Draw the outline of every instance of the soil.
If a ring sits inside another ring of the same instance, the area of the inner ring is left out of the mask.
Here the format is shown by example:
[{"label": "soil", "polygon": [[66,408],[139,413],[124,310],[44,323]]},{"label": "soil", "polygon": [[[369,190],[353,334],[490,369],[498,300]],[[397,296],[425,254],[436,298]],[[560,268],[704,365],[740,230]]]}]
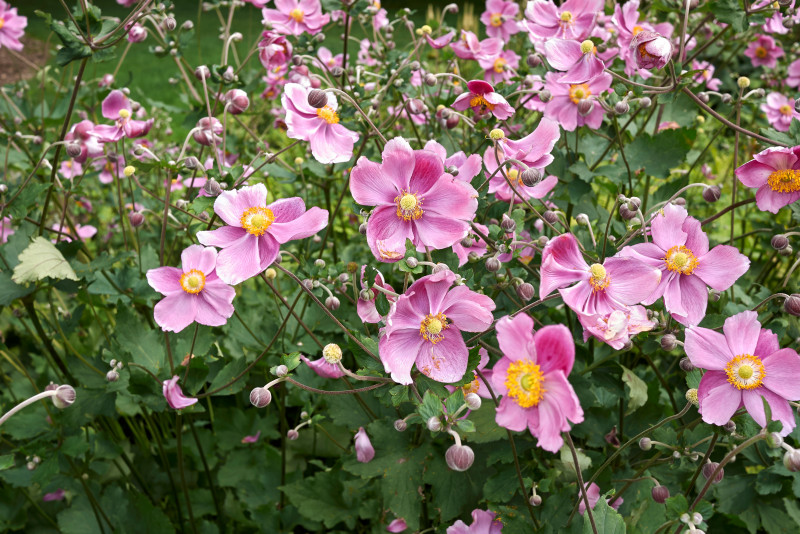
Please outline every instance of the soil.
[{"label": "soil", "polygon": [[[8,50],[4,48],[0,48],[0,85],[4,85],[16,82],[23,79],[31,77],[34,73],[32,66],[28,65]],[[48,61],[48,51],[44,42],[36,39],[30,38],[26,36],[21,40],[24,46],[23,50],[16,54],[23,56],[31,63],[41,67]]]}]

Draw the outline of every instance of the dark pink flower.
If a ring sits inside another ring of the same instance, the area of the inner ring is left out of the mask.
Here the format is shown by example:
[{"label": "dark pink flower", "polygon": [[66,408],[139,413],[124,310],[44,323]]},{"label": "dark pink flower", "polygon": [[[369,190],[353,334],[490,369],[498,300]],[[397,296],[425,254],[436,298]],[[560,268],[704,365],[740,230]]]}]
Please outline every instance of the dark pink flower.
[{"label": "dark pink flower", "polygon": [[250,435],[243,438],[242,437],[241,443],[246,444],[254,443],[258,442],[259,439],[262,431],[258,431],[255,435]]},{"label": "dark pink flower", "polygon": [[743,54],[750,58],[754,67],[765,66],[769,68],[775,68],[777,64],[777,59],[784,56],[784,50],[776,44],[775,40],[771,37],[766,35],[758,35],[755,41],[751,42]]},{"label": "dark pink flower", "polygon": [[288,63],[292,56],[293,49],[291,43],[281,34],[271,31],[264,31],[262,34],[262,40],[258,43],[259,53],[259,58],[262,64],[267,70],[271,70],[277,67],[283,67]]},{"label": "dark pink flower", "polygon": [[330,20],[329,14],[322,14],[320,0],[275,0],[275,9],[263,8],[262,12],[265,22],[272,24],[275,32],[283,34],[299,36],[304,33],[317,34]]},{"label": "dark pink flower", "polygon": [[452,287],[457,276],[451,271],[446,270],[419,279],[400,296],[387,317],[387,324],[379,343],[380,357],[387,373],[391,373],[392,379],[401,384],[411,384],[411,368],[416,364],[418,370],[433,380],[447,383],[460,380],[467,371],[468,351],[460,331],[477,332],[485,329],[492,324],[492,312],[496,306],[490,297],[473,292],[465,285]]},{"label": "dark pink flower", "polygon": [[23,46],[20,40],[27,25],[27,17],[18,15],[16,7],[10,7],[4,0],[0,0],[0,48],[5,47],[17,51],[21,51]]},{"label": "dark pink flower", "polygon": [[705,316],[708,299],[708,287],[720,291],[728,290],[749,268],[750,261],[733,246],[719,245],[709,250],[708,236],[702,231],[700,222],[689,215],[685,208],[668,203],[652,220],[650,230],[653,242],[631,245],[620,250],[620,256],[635,258],[656,269],[662,274],[660,283],[653,293],[642,301],[648,306],[663,296],[666,310],[680,323],[686,325],[698,324]]},{"label": "dark pink flower", "polygon": [[64,500],[65,496],[65,490],[60,488],[56,490],[56,491],[44,494],[42,500],[45,502],[60,501]]},{"label": "dark pink flower", "polygon": [[497,518],[494,512],[475,509],[471,514],[473,521],[471,525],[467,526],[462,520],[458,520],[446,530],[446,534],[501,534],[503,527],[503,523]]},{"label": "dark pink flower", "polygon": [[367,434],[364,428],[360,427],[354,438],[357,460],[362,463],[368,463],[375,457],[375,451]]},{"label": "dark pink flower", "polygon": [[567,72],[557,80],[562,83],[579,84],[586,83],[600,76],[604,71],[605,67],[603,62],[597,56],[597,50],[593,42],[589,40],[581,42],[572,40],[552,39],[544,42],[544,49],[548,63],[557,71]]},{"label": "dark pink flower", "polygon": [[[610,88],[612,79],[610,74],[604,73],[595,78],[591,82],[580,84],[570,84],[558,82],[561,74],[549,71],[546,75],[546,83],[545,88],[552,94],[552,98],[545,106],[545,116],[554,119],[565,131],[574,131],[576,127],[586,125],[593,129],[599,128],[602,123],[605,113],[604,109],[592,101]],[[585,105],[589,106],[588,110],[581,110],[579,105]],[[587,100],[587,104],[580,103]]]},{"label": "dark pink flower", "polygon": [[721,80],[713,77],[715,69],[714,65],[706,61],[699,61],[693,60],[691,70],[699,70],[703,71],[694,76],[694,81],[701,83],[705,83],[706,88],[713,91],[718,90],[721,84]]},{"label": "dark pink flower", "polygon": [[795,109],[795,100],[777,92],[770,92],[766,97],[765,103],[761,104],[760,108],[766,115],[768,121],[772,127],[778,131],[785,132],[789,131],[792,120],[796,120],[800,119],[800,114]]},{"label": "dark pink flower", "polygon": [[490,37],[497,37],[508,43],[510,37],[520,31],[516,18],[519,12],[519,7],[516,2],[504,0],[486,0],[486,10],[481,15],[480,20],[486,27],[486,34]]},{"label": "dark pink flower", "polygon": [[537,37],[541,39],[559,38],[564,39],[584,40],[589,36],[596,23],[597,16],[602,13],[604,0],[568,0],[559,7],[551,0],[533,0],[528,3],[525,12],[528,30]]},{"label": "dark pink flower", "polygon": [[789,148],[777,147],[772,147],[752,156],[755,158],[736,169],[735,174],[741,183],[748,187],[757,189],[756,196],[757,207],[761,210],[776,213],[782,208],[797,201],[800,197],[800,147]]},{"label": "dark pink flower", "polygon": [[198,402],[198,398],[191,398],[184,395],[180,386],[178,383],[179,376],[175,375],[169,380],[163,380],[163,394],[169,406],[173,409],[179,410],[180,409],[186,408]]},{"label": "dark pink flower", "polygon": [[498,120],[503,120],[507,119],[513,115],[515,111],[502,96],[495,92],[492,85],[482,80],[473,80],[467,83],[467,91],[458,96],[451,106],[454,109],[461,111],[471,108],[476,113],[482,115],[489,112]]},{"label": "dark pink flower", "polygon": [[787,74],[786,85],[790,87],[800,87],[800,59],[798,59],[789,64],[787,68]]},{"label": "dark pink flower", "polygon": [[132,138],[142,137],[148,133],[152,126],[153,119],[142,121],[132,119],[132,107],[127,96],[121,90],[113,90],[102,102],[102,114],[107,119],[116,121],[115,125],[98,125],[94,127],[91,133],[103,142],[115,142],[123,137]]},{"label": "dark pink flower", "polygon": [[[586,487],[587,498],[592,509],[595,507],[600,498],[600,489],[598,485],[594,483],[592,483]],[[580,502],[579,507],[579,511],[580,515],[584,515],[586,508],[586,504],[582,496],[582,492],[578,492],[578,498]],[[612,503],[610,499],[607,499],[613,509],[618,510],[625,500],[621,498],[616,498]]]},{"label": "dark pink flower", "polygon": [[756,311],[744,311],[725,320],[723,334],[707,328],[691,327],[686,330],[685,351],[693,365],[706,370],[698,388],[699,410],[705,422],[717,425],[725,425],[743,405],[754,420],[764,428],[767,424],[762,398],[769,404],[773,419],[782,422],[781,436],[787,436],[796,426],[794,411],[787,401],[800,400],[800,356],[791,348],[781,349],[776,335],[769,330],[761,328]]},{"label": "dark pink flower", "polygon": [[576,394],[567,379],[574,363],[575,346],[568,328],[562,325],[548,325],[533,333],[533,320],[523,313],[515,317],[505,316],[496,323],[497,338],[503,356],[493,367],[491,380],[494,393],[502,398],[496,412],[496,424],[513,431],[523,431],[527,428],[537,440],[537,446],[555,454],[563,445],[562,432],[571,430],[570,422],[577,424],[583,421],[583,412]]}]

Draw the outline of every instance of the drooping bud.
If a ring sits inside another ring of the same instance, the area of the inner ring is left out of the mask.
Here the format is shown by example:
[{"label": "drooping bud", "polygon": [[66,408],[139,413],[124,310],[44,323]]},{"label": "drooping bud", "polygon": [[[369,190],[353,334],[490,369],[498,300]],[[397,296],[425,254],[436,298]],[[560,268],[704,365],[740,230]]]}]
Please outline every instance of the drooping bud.
[{"label": "drooping bud", "polygon": [[622,115],[629,112],[630,108],[629,104],[628,103],[624,101],[620,101],[615,104],[614,109],[616,114],[621,115]]},{"label": "drooping bud", "polygon": [[500,227],[508,233],[513,233],[516,228],[516,222],[506,214],[504,212],[502,219],[500,223]]},{"label": "drooping bud", "polygon": [[368,463],[375,457],[375,451],[372,445],[369,437],[363,427],[360,427],[354,438],[357,460],[362,463]]},{"label": "drooping bud", "polygon": [[455,471],[462,472],[470,468],[474,461],[474,452],[469,446],[455,444],[447,449],[445,456],[446,462],[449,468]]},{"label": "drooping bud", "polygon": [[537,494],[530,497],[529,501],[532,506],[536,507],[541,505],[542,503],[542,498],[541,496]]},{"label": "drooping bud", "polygon": [[107,372],[106,376],[106,380],[109,382],[116,382],[119,378],[119,373],[115,370],[111,370]]},{"label": "drooping bud", "polygon": [[145,218],[143,214],[138,212],[128,212],[128,216],[131,227],[137,227],[141,226],[144,222]]},{"label": "drooping bud", "polygon": [[716,484],[723,480],[724,474],[724,469],[721,469],[714,475],[715,471],[720,464],[716,462],[709,462],[702,466],[702,475],[707,481],[713,474],[714,476],[712,483],[712,484]]},{"label": "drooping bud", "polygon": [[431,416],[428,420],[426,424],[428,429],[433,432],[439,432],[442,428],[442,424],[440,419],[435,416]]},{"label": "drooping bud", "polygon": [[630,44],[630,48],[634,53],[636,64],[638,68],[649,70],[663,68],[671,58],[673,50],[673,46],[670,40],[656,32],[647,30],[644,30],[635,35]]},{"label": "drooping bud", "polygon": [[468,235],[462,239],[460,243],[462,247],[467,248],[471,248],[474,244],[474,238],[470,235]]},{"label": "drooping bud", "polygon": [[589,226],[590,222],[587,214],[583,213],[581,213],[576,215],[575,220],[576,218],[576,223],[581,226]]},{"label": "drooping bud", "polygon": [[251,404],[257,408],[263,408],[270,404],[271,400],[271,394],[269,390],[263,387],[257,387],[250,391],[250,400]]},{"label": "drooping bud", "polygon": [[552,101],[552,95],[550,91],[546,89],[544,89],[539,92],[539,100],[543,103],[548,103],[551,99]]},{"label": "drooping bud", "polygon": [[766,442],[769,447],[774,448],[780,448],[784,442],[783,438],[778,432],[773,432],[766,435]]},{"label": "drooping bud", "polygon": [[397,419],[394,423],[394,427],[396,431],[400,432],[404,432],[407,428],[407,424],[405,420],[403,419]]},{"label": "drooping bud", "polygon": [[481,406],[481,398],[475,393],[468,393],[465,397],[465,402],[470,410],[478,410]]},{"label": "drooping bud", "polygon": [[542,215],[543,219],[548,223],[553,224],[557,222],[558,220],[558,215],[555,211],[551,210],[546,210]]},{"label": "drooping bud", "polygon": [[164,26],[167,31],[173,31],[177,27],[177,23],[175,18],[170,16],[171,17],[166,17],[164,20]]},{"label": "drooping bud", "polygon": [[486,260],[485,265],[486,270],[490,272],[496,272],[500,270],[501,266],[501,262],[495,257],[491,257]]},{"label": "drooping bud", "polygon": [[677,346],[677,341],[676,337],[672,334],[667,334],[661,337],[660,344],[662,349],[666,351],[670,351],[674,350]]},{"label": "drooping bud", "polygon": [[779,251],[784,249],[790,244],[788,239],[785,235],[779,234],[771,237],[771,245],[774,249]]},{"label": "drooping bud", "polygon": [[338,298],[334,296],[328,296],[325,301],[325,306],[329,309],[333,311],[337,310],[340,306],[340,302]]},{"label": "drooping bud", "polygon": [[648,451],[652,448],[652,441],[649,437],[644,437],[639,440],[639,446],[641,450]]},{"label": "drooping bud", "polygon": [[299,432],[295,429],[290,429],[287,433],[287,439],[292,440],[297,440],[299,437]]},{"label": "drooping bud", "polygon": [[426,112],[427,108],[422,100],[414,98],[407,101],[406,104],[409,113],[414,114],[422,114]]},{"label": "drooping bud", "polygon": [[794,449],[785,452],[783,459],[783,463],[787,470],[792,472],[796,472],[800,471],[800,450]]},{"label": "drooping bud", "polygon": [[374,296],[375,296],[373,292],[371,290],[367,289],[362,289],[359,293],[359,298],[360,300],[369,301],[373,300]]},{"label": "drooping bud", "polygon": [[731,433],[735,432],[736,428],[736,426],[735,422],[731,420],[732,421],[729,421],[723,425],[723,429],[727,432]]},{"label": "drooping bud", "polygon": [[779,255],[783,256],[784,257],[788,257],[793,255],[793,248],[791,245],[787,245],[786,247],[778,251]]},{"label": "drooping bud", "polygon": [[581,99],[578,103],[578,112],[581,116],[585,117],[592,113],[595,105],[593,100],[588,99]]},{"label": "drooping bud", "polygon": [[240,89],[231,89],[226,93],[225,97],[229,104],[229,112],[235,115],[242,113],[248,109],[250,102],[247,93]]},{"label": "drooping bud", "polygon": [[635,210],[630,210],[626,204],[622,204],[619,208],[619,214],[622,219],[627,221],[632,220],[638,216]]},{"label": "drooping bud", "polygon": [[532,284],[525,282],[516,287],[516,292],[519,298],[524,301],[528,301],[532,299],[535,294],[535,290]]},{"label": "drooping bud", "polygon": [[800,294],[791,294],[784,302],[783,308],[785,312],[791,315],[795,316],[800,317]]},{"label": "drooping bud", "polygon": [[663,504],[670,497],[670,493],[667,487],[661,485],[657,485],[651,489],[651,493],[653,500],[658,503]]},{"label": "drooping bud", "polygon": [[222,191],[220,184],[213,178],[209,178],[203,187],[203,191],[210,197],[215,197],[220,195]]},{"label": "drooping bud", "polygon": [[542,173],[540,169],[536,168],[528,168],[520,173],[520,179],[525,187],[533,187],[540,182],[542,177]]},{"label": "drooping bud", "polygon": [[638,100],[640,107],[646,109],[652,106],[652,100],[648,97],[643,97]]},{"label": "drooping bud", "polygon": [[688,357],[685,357],[680,360],[679,365],[681,369],[685,372],[690,372],[694,370],[695,366],[693,365]]},{"label": "drooping bud", "polygon": [[210,71],[208,67],[204,65],[197,67],[194,72],[195,76],[198,80],[208,79],[210,76]]},{"label": "drooping bud", "polygon": [[710,203],[715,203],[720,198],[721,194],[721,190],[719,186],[715,185],[704,188],[702,195],[705,200]]},{"label": "drooping bud", "polygon": [[319,89],[312,89],[308,94],[307,100],[310,106],[316,109],[320,109],[326,106],[328,102],[328,98],[326,93]]},{"label": "drooping bud", "polygon": [[73,158],[77,157],[81,155],[81,146],[78,142],[73,142],[67,144],[66,152],[69,157]]},{"label": "drooping bud", "polygon": [[76,393],[73,387],[65,384],[57,387],[55,396],[51,397],[54,405],[59,409],[63,409],[73,404],[76,398]]}]

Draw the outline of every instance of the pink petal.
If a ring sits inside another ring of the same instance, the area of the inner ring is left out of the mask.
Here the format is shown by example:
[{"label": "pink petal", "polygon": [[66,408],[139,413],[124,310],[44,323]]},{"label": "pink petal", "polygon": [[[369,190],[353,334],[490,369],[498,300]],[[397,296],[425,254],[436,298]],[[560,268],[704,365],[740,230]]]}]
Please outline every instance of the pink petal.
[{"label": "pink petal", "polygon": [[730,352],[733,356],[746,354],[753,355],[755,352],[755,348],[760,335],[761,325],[758,320],[758,314],[753,311],[745,311],[727,318],[724,323],[723,330]]},{"label": "pink petal", "polygon": [[504,396],[501,400],[496,412],[496,416],[495,420],[498,425],[513,431],[523,431],[527,426],[528,413],[526,409],[522,408],[511,398]]},{"label": "pink petal", "polygon": [[605,65],[595,54],[590,52],[584,55],[573,67],[569,69],[567,73],[559,79],[560,82],[574,84],[590,82],[604,73]]},{"label": "pink petal", "polygon": [[763,380],[763,385],[770,390],[787,400],[800,400],[800,381],[797,380],[800,375],[800,357],[795,350],[788,348],[784,348],[765,357],[762,356],[762,361],[764,365],[766,374]]},{"label": "pink petal", "polygon": [[399,189],[395,187],[393,182],[383,173],[382,166],[369,160],[362,156],[355,167],[351,170],[349,187],[354,200],[358,204],[366,206],[375,206],[387,204],[394,204],[394,198],[399,195]]},{"label": "pink petal", "polygon": [[198,239],[203,245],[224,248],[244,237],[250,234],[240,227],[228,226],[223,226],[214,230],[208,231],[200,231],[196,234]]},{"label": "pink petal", "polygon": [[330,378],[337,379],[343,377],[344,373],[339,369],[338,365],[330,364],[323,358],[311,361],[305,356],[301,354],[300,357],[316,374],[324,378]]},{"label": "pink petal", "polygon": [[422,210],[428,214],[444,215],[454,219],[467,220],[473,220],[478,206],[477,195],[472,187],[447,175],[443,175],[424,196]]},{"label": "pink petal", "polygon": [[685,245],[687,237],[686,233],[682,228],[684,222],[688,215],[687,211],[682,207],[672,204],[667,204],[652,221],[651,226],[651,231],[654,243],[664,250],[668,250],[672,247],[676,246]]},{"label": "pink petal", "polygon": [[312,236],[327,226],[329,215],[328,211],[315,206],[299,217],[291,221],[283,223],[274,222],[267,231],[277,242],[282,244],[292,240],[301,239]]},{"label": "pink petal", "polygon": [[606,291],[610,298],[627,305],[636,304],[644,300],[654,292],[659,285],[662,275],[661,271],[633,258],[614,257],[606,259],[604,266],[611,281]]},{"label": "pink petal", "polygon": [[[581,59],[583,55],[580,43],[574,40],[552,39],[544,42],[543,46],[548,63],[556,70],[561,71],[567,71]],[[568,82],[571,83],[584,83],[582,82]]]},{"label": "pink petal", "polygon": [[102,114],[107,119],[115,121],[121,119],[119,112],[124,109],[130,111],[130,104],[128,99],[122,91],[118,90],[113,90],[107,95],[102,104]]},{"label": "pink petal", "polygon": [[397,383],[407,385],[412,383],[410,372],[420,352],[423,348],[424,339],[420,336],[418,331],[401,330],[382,337],[379,343],[379,354],[386,372],[391,374],[391,378]]},{"label": "pink petal", "polygon": [[414,151],[414,167],[413,172],[409,180],[409,192],[423,196],[436,185],[437,181],[444,175],[443,161],[436,153],[424,150]]},{"label": "pink petal", "polygon": [[687,235],[685,246],[691,250],[693,254],[697,257],[703,256],[709,252],[709,242],[707,234],[702,229],[700,221],[693,217],[690,216],[685,219],[682,228]]},{"label": "pink petal", "polygon": [[179,291],[183,291],[180,284],[180,279],[182,272],[180,269],[172,267],[162,267],[158,268],[147,270],[146,276],[148,283],[154,290],[166,295]]},{"label": "pink petal", "polygon": [[496,396],[503,396],[507,394],[507,389],[505,382],[509,366],[513,361],[506,355],[495,364],[487,378],[490,382],[492,389]]},{"label": "pink petal", "polygon": [[726,337],[722,334],[710,329],[694,326],[686,329],[685,338],[685,351],[691,362],[694,366],[704,369],[718,371],[723,371],[727,365],[734,356],[730,351]]},{"label": "pink petal", "polygon": [[412,175],[414,169],[415,159],[414,153],[409,144],[402,137],[396,137],[387,142],[382,153],[383,162],[381,167],[384,175],[389,178],[397,189],[409,191],[409,181]]},{"label": "pink petal", "polygon": [[725,425],[731,418],[742,403],[742,392],[727,382],[725,372],[711,371],[703,375],[698,388],[699,409],[703,420],[708,423],[720,426]]},{"label": "pink petal", "polygon": [[762,328],[759,335],[758,341],[756,345],[754,355],[758,356],[764,360],[769,358],[773,354],[779,351],[780,347],[777,335],[770,330]]},{"label": "pink petal", "polygon": [[699,263],[693,273],[700,278],[713,289],[720,291],[728,290],[736,280],[748,271],[751,261],[734,247],[726,245],[718,245],[699,259]]},{"label": "pink petal", "polygon": [[444,338],[436,344],[428,342],[423,343],[416,360],[417,369],[430,378],[439,382],[447,383],[459,380],[466,374],[468,359],[468,351],[460,331],[452,325],[445,332]]},{"label": "pink petal", "polygon": [[241,227],[241,218],[244,212],[249,209],[255,207],[266,207],[267,190],[264,184],[257,184],[253,186],[246,186],[234,191],[223,191],[216,200],[214,206],[214,211],[223,221],[232,226]]},{"label": "pink petal", "polygon": [[412,224],[396,216],[396,209],[394,205],[383,205],[374,210],[367,223],[367,241],[372,251],[376,258],[382,261],[386,261],[381,254],[381,248],[380,244],[382,241],[395,242],[402,246],[404,252],[406,239],[413,237]]},{"label": "pink petal", "polygon": [[470,227],[468,223],[462,220],[453,219],[446,216],[436,214],[428,212],[424,214],[421,218],[417,220],[413,226],[418,247],[430,247],[437,250],[441,249],[448,248],[465,237],[468,232]]},{"label": "pink petal", "polygon": [[182,251],[181,256],[183,272],[187,273],[193,270],[198,270],[205,275],[213,272],[215,268],[217,257],[217,253],[216,249],[199,245],[191,245]]},{"label": "pink petal", "polygon": [[192,295],[183,291],[170,294],[156,304],[154,308],[154,318],[157,324],[165,331],[180,332],[194,321],[197,311],[197,299]]},{"label": "pink petal", "polygon": [[495,303],[490,297],[472,291],[466,286],[456,286],[449,291],[442,302],[442,313],[461,330],[469,332],[480,332],[491,326],[493,319],[491,311],[495,309]]},{"label": "pink petal", "polygon": [[497,334],[497,338],[500,349],[506,358],[512,361],[527,359],[534,361],[536,360],[536,347],[534,342],[533,329],[534,324],[531,318],[525,314],[518,314],[516,317],[506,316],[498,320],[495,327]]},{"label": "pink petal", "polygon": [[568,328],[563,325],[547,325],[536,331],[533,337],[536,354],[536,361],[540,366],[542,373],[546,375],[560,370],[565,376],[570,374],[575,358],[575,346],[573,338]]},{"label": "pink petal", "polygon": [[752,160],[736,169],[735,174],[742,184],[750,188],[757,188],[767,183],[770,174],[775,171],[775,168],[755,160]]},{"label": "pink petal", "polygon": [[756,422],[764,428],[767,424],[766,417],[762,397],[766,399],[770,407],[772,420],[780,421],[783,425],[779,435],[785,436],[791,433],[796,425],[794,411],[789,404],[788,401],[775,393],[764,387],[760,387],[755,389],[742,391],[742,400],[747,411]]},{"label": "pink petal", "polygon": [[232,243],[218,253],[216,272],[220,279],[230,285],[236,285],[260,273],[261,267],[259,249],[259,238],[250,234],[246,234],[237,241]]}]

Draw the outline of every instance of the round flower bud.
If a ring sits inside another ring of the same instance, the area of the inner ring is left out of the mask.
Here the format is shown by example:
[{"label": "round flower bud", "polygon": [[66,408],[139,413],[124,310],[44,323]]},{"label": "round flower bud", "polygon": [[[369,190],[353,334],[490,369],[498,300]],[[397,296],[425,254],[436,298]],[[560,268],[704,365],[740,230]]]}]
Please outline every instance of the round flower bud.
[{"label": "round flower bud", "polygon": [[720,199],[721,194],[721,190],[719,186],[714,185],[704,188],[702,195],[705,200],[710,203],[713,203]]},{"label": "round flower bud", "polygon": [[442,428],[442,424],[439,418],[435,416],[433,416],[428,419],[427,423],[427,427],[430,431],[435,432],[439,432]]},{"label": "round flower bud", "polygon": [[674,350],[677,346],[677,342],[676,337],[672,334],[667,334],[661,337],[660,344],[662,349],[666,351],[670,351]]},{"label": "round flower bud", "polygon": [[790,244],[788,239],[785,235],[779,234],[772,237],[771,242],[771,246],[776,250],[783,250]]},{"label": "round flower bud", "polygon": [[670,497],[670,493],[667,487],[661,485],[657,485],[651,489],[651,495],[654,501],[660,504],[663,504]]},{"label": "round flower bud", "polygon": [[203,191],[210,197],[215,197],[221,194],[222,190],[219,183],[213,178],[210,178],[203,187]]},{"label": "round flower bud", "polygon": [[432,269],[432,274],[436,274],[440,272],[449,271],[449,267],[445,264],[440,262],[440,263],[435,264],[435,265]]},{"label": "round flower bud", "polygon": [[626,112],[627,114],[630,109],[630,107],[628,103],[624,101],[620,101],[615,104],[614,109],[616,114],[621,115],[625,114]]},{"label": "round flower bud", "polygon": [[784,302],[783,308],[785,312],[791,315],[795,316],[800,317],[800,294],[791,294]]},{"label": "round flower bud", "polygon": [[462,247],[467,248],[471,248],[474,244],[474,239],[470,234],[462,239],[460,243]]},{"label": "round flower bud", "polygon": [[694,388],[687,390],[685,394],[685,399],[696,406],[699,406],[698,395],[698,390]]},{"label": "round flower bud", "polygon": [[739,88],[744,89],[748,88],[751,84],[751,80],[748,77],[742,76],[737,79],[737,84]]},{"label": "round flower bud", "polygon": [[643,97],[638,100],[640,107],[646,109],[652,106],[652,100],[648,97]]},{"label": "round flower bud", "polygon": [[783,463],[787,470],[792,472],[796,472],[800,471],[800,450],[794,449],[785,452],[783,459]]},{"label": "round flower bud", "polygon": [[67,155],[72,158],[80,156],[82,151],[81,146],[77,141],[72,143],[68,143],[66,149]]},{"label": "round flower bud", "polygon": [[106,380],[109,382],[116,382],[119,378],[119,373],[115,370],[110,370],[106,375]]},{"label": "round flower bud", "polygon": [[411,257],[406,258],[406,262],[409,267],[413,269],[417,267],[419,262],[419,260],[415,257],[411,256]]},{"label": "round flower bud", "polygon": [[339,363],[342,359],[342,350],[339,345],[334,343],[330,343],[325,346],[322,351],[323,357],[327,363],[334,364]]},{"label": "round flower bud", "polygon": [[784,442],[783,438],[778,432],[773,432],[766,435],[766,443],[772,448],[780,448]]},{"label": "round flower bud", "polygon": [[280,365],[276,367],[274,374],[278,377],[283,377],[287,375],[289,371],[287,366],[285,365]]},{"label": "round flower bud", "polygon": [[8,188],[6,184],[0,184],[0,194],[4,194],[7,193],[8,189]]},{"label": "round flower bud", "polygon": [[397,419],[394,423],[394,427],[396,431],[400,432],[404,432],[407,428],[407,424],[405,420],[401,419]]},{"label": "round flower bud", "polygon": [[495,257],[491,257],[486,260],[485,265],[486,270],[490,272],[498,272],[501,267],[501,262]]},{"label": "round flower bud", "polygon": [[359,293],[359,298],[360,300],[369,301],[373,300],[374,296],[375,296],[373,292],[371,290],[367,289],[362,289]]},{"label": "round flower bud", "polygon": [[516,287],[516,292],[519,298],[525,301],[531,300],[534,296],[535,290],[532,284],[525,282]]},{"label": "round flower bud", "polygon": [[449,468],[455,471],[462,472],[470,468],[474,461],[474,453],[470,446],[453,444],[446,452],[445,456],[446,462]]},{"label": "round flower bud", "polygon": [[588,215],[587,215],[583,213],[579,213],[581,214],[577,214],[575,218],[578,225],[585,226],[589,226],[590,221],[589,220]]},{"label": "round flower bud", "polygon": [[325,302],[325,306],[329,309],[333,311],[337,310],[340,306],[340,302],[338,298],[334,296],[330,296],[326,298]]},{"label": "round flower bud", "polygon": [[327,94],[323,91],[319,89],[312,89],[308,94],[307,100],[309,105],[316,109],[320,109],[324,107],[328,103],[328,99]]},{"label": "round flower bud", "polygon": [[204,65],[197,67],[194,72],[195,76],[198,80],[208,79],[210,76],[210,71],[208,67]]},{"label": "round flower bud", "polygon": [[138,227],[143,224],[145,219],[144,215],[138,212],[129,212],[128,215],[129,221],[132,227]]},{"label": "round flower bud", "polygon": [[26,468],[30,471],[32,471],[36,469],[37,465],[35,462],[31,461],[26,463]]},{"label": "round flower bud", "polygon": [[620,217],[624,220],[632,220],[638,216],[635,210],[630,210],[625,203],[619,206],[619,211]]},{"label": "round flower bud", "polygon": [[795,100],[794,108],[797,113],[800,113],[800,99],[796,99],[798,100]]},{"label": "round flower bud", "polygon": [[649,451],[652,447],[652,443],[651,439],[647,437],[644,437],[640,439],[639,444],[640,449],[645,451]]},{"label": "round flower bud", "polygon": [[436,76],[430,73],[426,73],[424,77],[424,83],[429,86],[432,87],[436,85],[437,81],[437,80]]},{"label": "round flower bud", "polygon": [[783,249],[779,250],[778,252],[781,256],[788,257],[792,255],[793,255],[793,248],[790,244]]},{"label": "round flower bud", "polygon": [[529,501],[532,506],[536,507],[541,505],[542,504],[542,500],[541,496],[537,494],[530,497]]},{"label": "round flower bud", "polygon": [[68,407],[75,401],[76,393],[73,387],[69,385],[60,385],[55,389],[56,395],[52,397],[53,404],[58,408],[61,409]]},{"label": "round flower bud", "polygon": [[727,104],[731,103],[732,101],[732,95],[728,93],[725,93],[721,95],[721,99],[722,103]]},{"label": "round flower bud", "polygon": [[520,173],[520,179],[525,187],[533,187],[540,182],[542,177],[542,173],[540,169],[536,168],[528,168]]},{"label": "round flower bud", "polygon": [[539,92],[539,99],[542,103],[546,103],[550,101],[552,99],[552,95],[550,91],[546,89],[544,89]]},{"label": "round flower bud", "polygon": [[173,17],[166,17],[164,20],[164,26],[167,31],[173,31],[177,27],[177,23],[175,18]]},{"label": "round flower bud", "polygon": [[688,357],[685,357],[680,360],[679,365],[681,369],[685,372],[690,372],[695,369],[695,367],[691,362]]},{"label": "round flower bud", "polygon": [[538,54],[529,54],[526,59],[526,63],[529,67],[534,68],[539,67],[542,63],[542,61]]},{"label": "round flower bud", "polygon": [[505,136],[505,134],[502,129],[497,128],[490,130],[489,137],[490,139],[496,141],[503,139]]},{"label": "round flower bud", "polygon": [[123,170],[123,175],[127,178],[131,177],[136,172],[136,168],[131,165],[127,165]]},{"label": "round flower bud", "polygon": [[366,223],[361,223],[359,227],[359,233],[363,235],[366,235],[368,227]]},{"label": "round flower bud", "polygon": [[723,429],[728,432],[731,433],[735,432],[736,428],[736,425],[734,421],[729,421],[723,425]]},{"label": "round flower bud", "polygon": [[273,268],[268,268],[265,273],[266,278],[270,280],[271,280],[275,279],[277,275],[277,271]]},{"label": "round flower bud", "polygon": [[414,98],[413,99],[409,99],[406,103],[407,108],[409,113],[414,114],[422,114],[426,112],[427,108],[422,100]]},{"label": "round flower bud", "polygon": [[551,224],[557,223],[558,219],[558,215],[555,211],[551,210],[546,210],[542,215],[543,219],[547,222]]},{"label": "round flower bud", "polygon": [[413,62],[409,63],[409,69],[412,71],[416,71],[420,69],[421,67],[419,61],[411,61]]},{"label": "round flower bud", "polygon": [[711,484],[716,484],[723,480],[724,474],[724,469],[720,469],[718,473],[714,474],[715,471],[720,464],[716,462],[709,462],[702,466],[702,475],[707,481],[713,474],[714,478]]},{"label": "round flower bud", "polygon": [[271,400],[271,394],[269,390],[263,387],[257,387],[250,391],[250,400],[251,404],[257,408],[263,408],[270,404]]},{"label": "round flower bud", "polygon": [[470,410],[478,410],[481,406],[481,398],[475,393],[468,393],[465,397],[465,402]]},{"label": "round flower bud", "polygon": [[592,100],[588,99],[581,99],[578,103],[578,112],[581,116],[585,117],[592,113],[595,104]]},{"label": "round flower bud", "polygon": [[287,433],[287,438],[290,440],[297,440],[299,437],[299,433],[298,431],[294,429],[290,429]]},{"label": "round flower bud", "polygon": [[500,227],[508,233],[513,233],[516,228],[516,222],[506,214],[503,214],[502,219],[500,223]]}]

